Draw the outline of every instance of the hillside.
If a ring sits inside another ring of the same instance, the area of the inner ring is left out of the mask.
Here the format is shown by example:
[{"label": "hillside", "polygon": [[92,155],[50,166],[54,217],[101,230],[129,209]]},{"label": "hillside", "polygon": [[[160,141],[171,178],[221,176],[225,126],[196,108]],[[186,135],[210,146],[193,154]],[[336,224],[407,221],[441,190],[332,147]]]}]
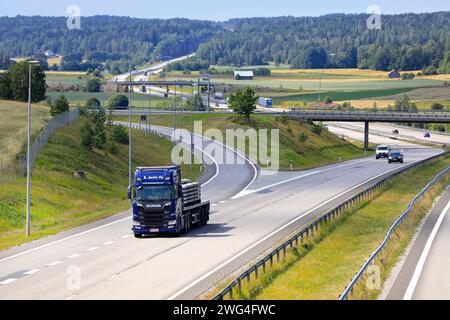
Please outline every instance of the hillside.
[{"label": "hillside", "polygon": [[[0,100],[0,138],[0,159],[2,159],[3,169],[7,167],[11,159],[26,148],[27,126],[27,103]],[[32,104],[32,136],[36,136],[39,132],[46,124],[50,119],[49,107],[37,104]]]},{"label": "hillside", "polygon": [[[38,158],[32,174],[32,239],[34,239],[91,222],[125,210],[130,207],[127,197],[128,173],[128,146],[117,144],[117,150],[112,151],[104,150],[89,151],[80,144],[80,129],[86,121],[83,116],[78,122],[56,131],[52,136],[48,144]],[[23,228],[25,224],[26,179],[17,179],[10,181],[0,181],[0,250],[25,242]],[[133,136],[134,145],[133,152],[133,167],[145,165],[154,166],[171,164],[170,152],[172,147],[171,141],[153,134],[150,139],[144,132],[134,131]],[[200,174],[200,168],[197,164],[190,173],[188,165],[182,168],[184,176],[195,180]],[[73,172],[83,169],[86,179],[75,178]],[[156,154],[153,150],[160,150]]]},{"label": "hillside", "polygon": [[[202,125],[203,131],[213,128],[225,132],[226,129],[250,128],[261,129],[279,129],[280,143],[280,170],[290,170],[290,161],[292,160],[293,170],[301,170],[337,162],[340,155],[343,160],[349,160],[355,158],[364,156],[364,152],[360,145],[350,143],[331,133],[323,128],[320,132],[316,131],[317,126],[302,122],[291,120],[285,124],[280,118],[258,115],[252,116],[249,124],[242,119],[234,115],[222,115],[204,114],[194,116],[194,121],[202,121]],[[173,126],[173,117],[168,115],[152,115],[152,124],[166,126],[170,127]],[[190,130],[190,115],[183,115],[183,129]],[[126,117],[117,117],[118,120],[126,120]],[[265,167],[267,163],[259,163],[261,167]],[[133,121],[138,122],[139,120],[136,116]],[[226,144],[231,144],[228,140]]]},{"label": "hillside", "polygon": [[45,49],[52,49],[55,53],[63,56],[62,70],[82,70],[102,64],[113,73],[127,72],[129,61],[135,67],[147,62],[170,57],[178,57],[198,50],[197,64],[190,63],[190,68],[206,68],[211,64],[242,66],[263,65],[269,62],[292,65],[297,68],[370,68],[378,70],[388,70],[395,67],[405,70],[419,70],[427,66],[439,67],[447,72],[450,68],[450,12],[417,14],[383,15],[381,30],[369,30],[365,22],[369,16],[365,14],[335,14],[318,17],[282,17],[233,19],[223,22],[217,22],[182,19],[161,20],[106,16],[83,17],[83,30],[66,30],[66,17],[0,17],[0,65],[6,64],[6,57],[28,56],[32,55],[42,57]]},{"label": "hillside", "polygon": [[85,70],[90,67],[96,68],[100,63],[105,63],[107,68],[113,72],[124,72],[128,70],[130,61],[134,66],[166,57],[177,57],[195,52],[199,44],[207,41],[221,28],[218,24],[206,21],[179,19],[164,20],[156,19],[141,19],[124,17],[102,16],[86,17],[82,19],[82,30],[68,30],[66,26],[67,17],[16,16],[18,17],[0,17],[0,62],[4,61],[1,56],[15,57],[36,56],[43,59],[44,51],[50,49],[59,55],[63,55],[62,69],[75,71],[80,70]]}]

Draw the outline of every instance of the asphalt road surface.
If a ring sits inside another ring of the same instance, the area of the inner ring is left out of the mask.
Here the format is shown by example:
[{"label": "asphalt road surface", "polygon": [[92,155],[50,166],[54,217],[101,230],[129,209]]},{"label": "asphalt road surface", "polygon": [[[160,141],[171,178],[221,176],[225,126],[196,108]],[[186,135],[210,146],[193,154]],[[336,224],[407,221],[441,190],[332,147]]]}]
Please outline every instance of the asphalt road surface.
[{"label": "asphalt road surface", "polygon": [[[193,299],[256,257],[293,231],[324,211],[386,174],[441,152],[439,149],[405,149],[405,164],[389,164],[384,160],[376,160],[372,157],[350,161],[304,171],[265,176],[241,156],[218,142],[203,141],[203,145],[215,146],[239,160],[244,164],[221,165],[215,151],[210,160],[210,177],[203,185],[203,199],[212,201],[212,213],[209,225],[178,238],[168,237],[153,237],[135,240],[131,232],[131,213],[128,211],[94,223],[50,237],[35,241],[0,253],[0,299]],[[169,128],[155,128],[164,133],[171,133]],[[189,144],[187,133],[183,132],[183,138]]]},{"label": "asphalt road surface", "polygon": [[450,204],[450,189],[447,190],[434,207],[421,229],[399,271],[387,296],[387,300],[446,300],[450,299]]}]

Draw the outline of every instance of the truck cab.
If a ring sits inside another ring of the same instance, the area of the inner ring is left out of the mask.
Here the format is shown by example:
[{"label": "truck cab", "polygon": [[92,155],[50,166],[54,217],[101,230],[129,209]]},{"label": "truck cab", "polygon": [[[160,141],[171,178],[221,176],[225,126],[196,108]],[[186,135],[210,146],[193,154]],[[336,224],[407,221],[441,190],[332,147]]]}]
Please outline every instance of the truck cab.
[{"label": "truck cab", "polygon": [[[141,238],[143,235],[171,233],[177,235],[190,230],[193,225],[201,226],[206,224],[209,219],[209,202],[201,203],[200,196],[199,185],[190,183],[188,189],[194,191],[184,192],[187,194],[183,198],[183,186],[181,175],[180,167],[176,166],[168,167],[140,167],[136,169],[134,177],[134,185],[128,188],[128,198],[132,199],[133,223],[132,230],[136,238]],[[189,196],[189,203],[184,199]]]}]

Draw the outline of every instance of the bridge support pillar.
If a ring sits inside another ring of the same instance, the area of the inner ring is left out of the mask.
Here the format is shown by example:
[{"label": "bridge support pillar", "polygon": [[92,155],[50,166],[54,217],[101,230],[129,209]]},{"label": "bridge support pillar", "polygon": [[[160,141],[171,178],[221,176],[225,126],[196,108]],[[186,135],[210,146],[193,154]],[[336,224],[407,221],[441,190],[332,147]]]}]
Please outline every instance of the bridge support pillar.
[{"label": "bridge support pillar", "polygon": [[365,122],[364,135],[364,150],[367,152],[369,148],[369,122],[367,121]]}]

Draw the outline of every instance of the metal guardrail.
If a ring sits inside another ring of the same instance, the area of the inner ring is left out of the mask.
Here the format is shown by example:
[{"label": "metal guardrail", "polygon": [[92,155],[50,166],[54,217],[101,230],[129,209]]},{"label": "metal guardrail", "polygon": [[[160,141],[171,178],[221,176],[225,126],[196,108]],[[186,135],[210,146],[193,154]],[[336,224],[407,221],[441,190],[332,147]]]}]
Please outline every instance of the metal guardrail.
[{"label": "metal guardrail", "polygon": [[390,180],[396,176],[405,172],[413,168],[444,156],[449,152],[442,153],[417,162],[407,166],[393,173],[388,175],[369,187],[352,196],[343,202],[331,209],[311,223],[302,229],[297,233],[246,270],[216,295],[212,300],[222,300],[227,296],[233,300],[233,290],[236,288],[241,291],[243,280],[249,282],[252,275],[258,278],[260,270],[265,274],[268,263],[271,268],[275,260],[280,261],[280,257],[281,253],[285,259],[287,249],[297,247],[310,237],[314,237],[314,232],[318,232],[322,225],[334,219],[351,206],[361,201],[386,184]]},{"label": "metal guardrail", "polygon": [[423,197],[436,182],[440,180],[440,178],[450,171],[450,167],[448,167],[434,177],[434,178],[423,190],[412,199],[407,208],[394,223],[388,231],[385,237],[382,242],[378,247],[369,257],[364,263],[360,270],[356,274],[355,276],[347,286],[344,291],[339,297],[339,300],[347,300],[350,294],[352,293],[355,286],[361,279],[368,267],[372,264],[388,243],[391,237],[397,228],[404,220],[409,214],[412,210],[417,201]]}]

